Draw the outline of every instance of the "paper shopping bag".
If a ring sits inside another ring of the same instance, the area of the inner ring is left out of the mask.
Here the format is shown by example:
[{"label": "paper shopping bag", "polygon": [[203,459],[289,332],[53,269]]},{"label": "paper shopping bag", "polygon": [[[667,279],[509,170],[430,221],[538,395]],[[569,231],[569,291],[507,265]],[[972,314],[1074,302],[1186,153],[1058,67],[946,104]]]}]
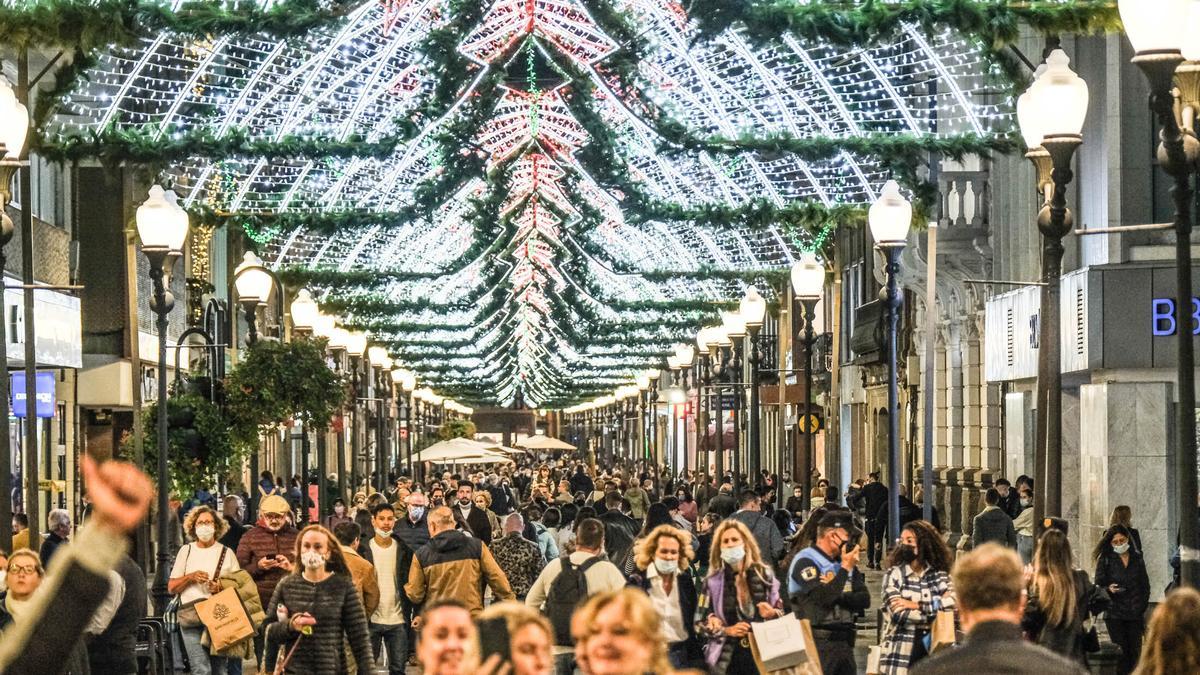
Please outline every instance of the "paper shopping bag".
[{"label": "paper shopping bag", "polygon": [[882,655],[882,648],[878,644],[870,647],[867,661],[866,670],[866,675],[882,675],[880,663]]},{"label": "paper shopping bag", "polygon": [[938,611],[930,629],[930,653],[936,653],[940,650],[954,645],[957,640],[955,628],[955,612],[948,610]]},{"label": "paper shopping bag", "polygon": [[235,589],[231,587],[224,590],[203,601],[196,603],[196,609],[209,634],[213,652],[219,652],[255,634],[255,629]]},{"label": "paper shopping bag", "polygon": [[[809,620],[797,620],[795,615],[790,613],[783,617],[771,621],[751,624],[752,628],[749,642],[760,675],[823,675]],[[786,621],[773,626],[769,625]]]}]

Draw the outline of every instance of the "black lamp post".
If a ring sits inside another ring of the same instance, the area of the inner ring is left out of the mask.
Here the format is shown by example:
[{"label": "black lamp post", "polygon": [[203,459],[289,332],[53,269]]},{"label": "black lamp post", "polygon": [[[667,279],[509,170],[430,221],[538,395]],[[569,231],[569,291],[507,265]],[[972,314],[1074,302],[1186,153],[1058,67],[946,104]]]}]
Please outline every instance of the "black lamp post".
[{"label": "black lamp post", "polygon": [[[15,225],[5,211],[12,198],[10,190],[14,173],[21,167],[28,165],[28,161],[22,158],[29,125],[28,110],[17,98],[8,80],[0,77],[0,160],[0,283],[4,280],[5,257],[3,249],[13,238]],[[12,459],[9,430],[9,416],[4,414],[0,416],[0,475],[0,523],[12,523],[12,475],[8,468],[12,466]],[[10,397],[9,388],[7,353],[6,321],[0,319],[0,401],[8,401]],[[11,551],[12,535],[10,527],[0,527],[0,548]],[[0,309],[5,304],[0,300]]]},{"label": "black lamp post", "polygon": [[[158,340],[157,399],[157,461],[156,568],[152,591],[155,613],[161,615],[171,599],[167,587],[170,562],[169,535],[170,512],[168,500],[170,491],[167,383],[167,352],[166,345],[169,313],[174,305],[174,298],[169,289],[171,273],[176,262],[181,256],[189,225],[187,213],[177,205],[174,193],[155,185],[149,190],[149,198],[137,210],[136,221],[143,252],[149,261],[153,293],[150,304],[155,315]],[[27,390],[31,390],[33,383],[26,383]]]},{"label": "black lamp post", "polygon": [[1062,516],[1062,398],[1060,312],[1060,281],[1064,248],[1061,240],[1072,230],[1073,218],[1066,206],[1066,188],[1073,178],[1070,161],[1082,141],[1081,132],[1086,113],[1088,99],[1087,86],[1068,66],[1069,59],[1062,50],[1056,49],[1047,56],[1046,65],[1027,92],[1021,96],[1018,105],[1021,130],[1030,151],[1029,155],[1039,170],[1039,185],[1047,194],[1047,203],[1040,211],[1037,224],[1043,239],[1039,341],[1038,400],[1038,440],[1035,450],[1038,475],[1035,482],[1034,519],[1038,524],[1045,515]]},{"label": "black lamp post", "polygon": [[747,288],[739,306],[739,312],[745,324],[749,363],[749,437],[748,441],[749,472],[756,480],[762,465],[761,432],[761,418],[762,414],[759,387],[759,381],[762,356],[758,337],[765,320],[766,302],[756,288],[752,286]]},{"label": "black lamp post", "polygon": [[[1176,424],[1176,451],[1174,472],[1177,482],[1181,583],[1192,588],[1200,588],[1200,527],[1197,498],[1197,437],[1193,419],[1196,407],[1194,338],[1192,328],[1192,264],[1191,243],[1194,194],[1190,181],[1200,159],[1200,147],[1195,134],[1195,119],[1200,104],[1200,43],[1192,30],[1192,3],[1132,3],[1127,0],[1118,0],[1120,14],[1136,54],[1133,62],[1141,68],[1150,83],[1150,106],[1162,128],[1158,157],[1160,165],[1174,180],[1172,195],[1175,205],[1174,227],[1176,236],[1176,311],[1178,414]],[[1179,107],[1172,91],[1178,85]]]},{"label": "black lamp post", "polygon": [[803,481],[802,502],[805,509],[810,508],[811,492],[811,467],[815,466],[814,449],[815,426],[810,414],[810,407],[813,399],[812,390],[812,351],[816,339],[814,331],[815,308],[821,297],[825,280],[825,270],[814,253],[805,253],[792,268],[791,277],[794,296],[801,306],[801,318],[804,325],[803,332],[799,337],[799,341],[803,347],[804,396],[803,409],[798,411],[798,417],[803,423],[801,436],[804,440],[805,466],[809,468]]},{"label": "black lamp post", "polygon": [[900,529],[899,499],[900,469],[899,445],[900,441],[899,419],[897,343],[902,293],[898,286],[899,258],[906,244],[912,216],[912,205],[900,194],[898,184],[894,181],[888,181],[879,198],[871,207],[869,213],[869,224],[877,246],[886,256],[888,328],[888,363],[889,383],[888,396],[889,430],[888,445],[889,483],[889,540],[899,537]]}]

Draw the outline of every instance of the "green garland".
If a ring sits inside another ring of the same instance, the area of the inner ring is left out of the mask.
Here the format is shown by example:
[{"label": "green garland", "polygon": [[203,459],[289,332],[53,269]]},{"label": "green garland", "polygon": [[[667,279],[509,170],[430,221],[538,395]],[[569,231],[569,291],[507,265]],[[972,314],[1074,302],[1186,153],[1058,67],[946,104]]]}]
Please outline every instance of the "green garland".
[{"label": "green garland", "polygon": [[1044,34],[1094,34],[1120,31],[1121,25],[1115,2],[1111,0],[1034,0],[1017,2],[988,0],[923,0],[801,3],[793,0],[692,0],[689,13],[702,39],[713,39],[735,24],[741,24],[747,36],[754,42],[761,43],[777,38],[786,31],[801,38],[842,47],[864,46],[894,40],[904,24],[916,24],[928,35],[949,28],[977,39],[995,51],[1019,39],[1022,23]]},{"label": "green garland", "polygon": [[200,157],[215,161],[249,157],[269,159],[306,159],[311,160],[365,158],[385,159],[392,156],[405,140],[399,136],[387,136],[375,141],[367,141],[364,137],[354,136],[341,140],[326,137],[289,135],[276,140],[253,138],[242,129],[234,129],[219,137],[210,129],[181,131],[177,129],[161,129],[148,125],[129,129],[110,126],[103,130],[45,138],[40,136],[35,139],[34,148],[43,158],[58,162],[95,158],[105,162],[168,163]]},{"label": "green garland", "polygon": [[200,38],[213,35],[265,36],[282,39],[304,37],[314,29],[333,24],[345,16],[358,3],[348,1],[320,2],[316,0],[280,0],[265,10],[256,0],[217,1],[209,0],[187,0],[177,9],[172,9],[169,3],[149,0],[21,0],[0,7],[0,31],[7,44],[33,47],[79,49],[89,52],[112,45],[131,46],[144,36],[160,32]]}]

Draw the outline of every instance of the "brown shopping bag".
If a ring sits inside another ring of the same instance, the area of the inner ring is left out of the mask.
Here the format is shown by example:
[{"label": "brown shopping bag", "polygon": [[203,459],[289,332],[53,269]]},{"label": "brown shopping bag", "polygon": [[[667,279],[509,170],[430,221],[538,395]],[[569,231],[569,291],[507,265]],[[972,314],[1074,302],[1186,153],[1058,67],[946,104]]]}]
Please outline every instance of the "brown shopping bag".
[{"label": "brown shopping bag", "polygon": [[931,626],[930,635],[930,654],[936,653],[942,649],[956,644],[955,615],[954,611],[946,610],[937,611],[936,616]]},{"label": "brown shopping bag", "polygon": [[[748,640],[760,675],[823,675],[818,654],[812,632],[810,620],[805,619],[796,621],[794,614],[789,614],[779,619],[764,623],[769,624],[787,619],[799,622],[799,632],[797,636],[802,644],[802,648],[798,648],[793,651],[803,654],[804,660],[796,665],[769,671],[764,663],[758,642],[760,633],[766,640],[769,633],[764,634],[762,629],[756,631],[752,630]],[[751,629],[764,624],[754,623]],[[793,625],[786,630],[794,630]]]},{"label": "brown shopping bag", "polygon": [[231,587],[224,590],[203,601],[196,603],[196,610],[209,635],[213,652],[219,652],[254,635],[256,631],[235,589]]}]

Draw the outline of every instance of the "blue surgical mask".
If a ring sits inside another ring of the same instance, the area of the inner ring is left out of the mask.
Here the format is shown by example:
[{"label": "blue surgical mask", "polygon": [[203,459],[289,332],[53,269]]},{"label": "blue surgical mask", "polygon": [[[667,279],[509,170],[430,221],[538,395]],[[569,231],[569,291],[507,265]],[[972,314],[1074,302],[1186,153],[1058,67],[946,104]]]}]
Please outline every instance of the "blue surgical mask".
[{"label": "blue surgical mask", "polygon": [[744,559],[745,555],[744,546],[737,546],[721,549],[721,557],[724,562],[731,565],[738,564]]},{"label": "blue surgical mask", "polygon": [[1119,546],[1114,544],[1112,547],[1114,552],[1120,555],[1124,554],[1129,551],[1130,546],[1128,542]]}]

